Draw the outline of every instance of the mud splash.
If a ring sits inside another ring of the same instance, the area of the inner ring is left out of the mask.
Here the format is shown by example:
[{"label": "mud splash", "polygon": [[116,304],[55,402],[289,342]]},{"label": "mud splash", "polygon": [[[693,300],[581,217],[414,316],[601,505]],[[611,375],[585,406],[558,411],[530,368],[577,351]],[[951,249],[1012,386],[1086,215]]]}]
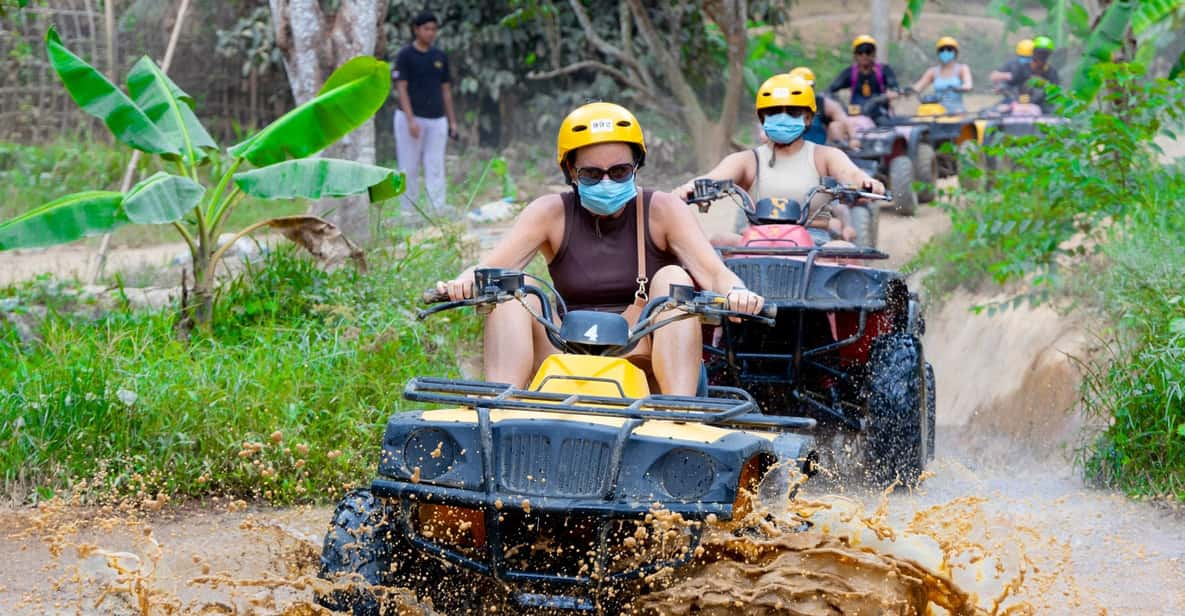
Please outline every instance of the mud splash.
[{"label": "mud splash", "polygon": [[[166,615],[181,614],[223,614],[300,616],[330,613],[313,601],[314,592],[329,592],[331,585],[315,577],[321,535],[328,513],[320,509],[297,509],[280,513],[244,511],[242,501],[231,501],[220,511],[179,511],[149,514],[134,506],[79,507],[52,500],[31,511],[11,511],[0,515],[4,544],[18,544],[0,577],[0,604],[7,606],[4,613],[39,614],[49,613]],[[395,614],[434,614],[408,591],[394,590],[385,594]]]},{"label": "mud splash", "polygon": [[1070,544],[1044,535],[1009,516],[988,513],[986,497],[966,496],[917,511],[908,522],[890,511],[904,502],[890,497],[891,489],[880,495],[871,514],[866,508],[872,504],[835,495],[793,501],[786,507],[756,511],[740,523],[717,526],[706,533],[692,565],[678,572],[664,572],[650,582],[661,589],[640,598],[635,605],[640,613],[680,616],[690,614],[944,614],[974,616],[1077,612],[1087,606],[1067,568],[1071,559]]}]

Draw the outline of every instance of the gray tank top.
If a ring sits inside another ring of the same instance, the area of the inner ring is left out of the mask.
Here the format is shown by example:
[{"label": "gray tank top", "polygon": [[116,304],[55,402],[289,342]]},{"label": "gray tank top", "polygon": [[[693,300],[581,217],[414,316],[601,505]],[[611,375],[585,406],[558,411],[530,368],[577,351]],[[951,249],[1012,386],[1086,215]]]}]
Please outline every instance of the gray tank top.
[{"label": "gray tank top", "polygon": [[815,143],[805,140],[801,149],[792,155],[778,154],[766,143],[753,150],[757,159],[757,170],[750,194],[755,201],[765,198],[788,198],[802,202],[810,189],[820,185],[820,175],[815,164]]}]

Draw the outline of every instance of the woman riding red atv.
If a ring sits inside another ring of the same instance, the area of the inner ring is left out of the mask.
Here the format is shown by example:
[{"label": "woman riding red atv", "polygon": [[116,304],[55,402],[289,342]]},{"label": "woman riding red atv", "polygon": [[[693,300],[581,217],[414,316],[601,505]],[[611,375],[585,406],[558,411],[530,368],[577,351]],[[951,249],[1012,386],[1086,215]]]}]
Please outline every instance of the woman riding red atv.
[{"label": "woman riding red atv", "polygon": [[[635,172],[644,164],[646,151],[643,133],[634,115],[620,105],[598,102],[578,107],[563,120],[558,134],[557,161],[573,191],[539,197],[525,208],[510,231],[479,263],[449,282],[437,282],[438,291],[455,300],[473,298],[474,270],[478,267],[523,270],[539,252],[545,257],[554,286],[569,308],[620,312],[633,326],[648,296],[668,296],[670,285],[695,285],[727,296],[729,309],[756,315],[761,309],[764,299],[746,289],[744,283],[723,264],[685,204],[668,193],[638,189]],[[555,352],[542,326],[517,302],[506,302],[495,308],[486,321],[484,344],[485,380],[525,387],[544,359]],[[651,374],[664,394],[695,395],[701,376],[701,326],[692,319],[665,326],[637,346],[626,358]]]},{"label": "woman riding red atv", "polygon": [[[805,129],[812,121],[817,109],[814,90],[805,80],[787,75],[774,75],[759,88],[755,103],[755,110],[769,141],[751,150],[733,153],[724,158],[715,168],[696,179],[731,180],[751,195],[755,202],[765,198],[781,198],[802,201],[810,190],[819,185],[821,176],[833,176],[843,184],[862,187],[871,192],[884,195],[884,185],[861,170],[839,149],[810,142],[803,138]],[[847,206],[837,205],[832,207],[831,231],[846,240],[855,239],[855,230],[847,223]],[[674,190],[675,195],[686,200],[694,192],[694,179]],[[718,245],[735,244],[740,238],[735,233],[714,236],[713,243]]]}]

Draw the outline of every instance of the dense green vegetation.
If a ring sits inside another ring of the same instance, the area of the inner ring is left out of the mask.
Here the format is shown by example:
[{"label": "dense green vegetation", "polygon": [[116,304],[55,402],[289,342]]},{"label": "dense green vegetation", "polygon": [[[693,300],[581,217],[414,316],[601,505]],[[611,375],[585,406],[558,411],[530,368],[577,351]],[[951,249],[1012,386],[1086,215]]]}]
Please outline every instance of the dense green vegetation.
[{"label": "dense green vegetation", "polygon": [[[400,408],[402,386],[410,376],[456,374],[458,360],[470,352],[479,321],[461,312],[421,322],[415,321],[413,299],[436,278],[456,272],[461,261],[452,243],[403,240],[372,256],[370,273],[360,274],[349,267],[327,275],[289,252],[273,254],[225,290],[213,330],[183,343],[176,338],[176,314],[81,304],[69,285],[44,279],[0,291],[0,473],[8,493],[21,494],[35,486],[42,497],[89,480],[82,494],[96,498],[164,492],[176,496],[219,494],[262,497],[277,502],[330,498],[332,490],[371,473],[386,415]],[[35,339],[23,340],[13,320],[28,325]]]},{"label": "dense green vegetation", "polygon": [[988,170],[972,174],[993,182],[991,190],[958,193],[944,205],[952,220],[952,232],[931,242],[911,267],[931,267],[927,289],[939,298],[959,286],[973,287],[990,282],[1018,290],[1009,302],[984,307],[990,311],[1054,299],[1096,311],[1099,321],[1112,325],[1098,334],[1108,351],[1087,361],[1083,405],[1099,433],[1078,452],[1087,477],[1135,494],[1185,496],[1185,290],[1181,282],[1185,276],[1185,216],[1179,208],[1185,197],[1185,174],[1179,164],[1166,164],[1154,139],[1159,136],[1175,138],[1185,113],[1185,82],[1148,78],[1137,65],[1100,65],[1099,74],[1108,85],[1098,100],[1089,103],[1060,95],[1061,114],[1073,121],[1044,128],[1039,135],[1005,140],[984,149]]}]

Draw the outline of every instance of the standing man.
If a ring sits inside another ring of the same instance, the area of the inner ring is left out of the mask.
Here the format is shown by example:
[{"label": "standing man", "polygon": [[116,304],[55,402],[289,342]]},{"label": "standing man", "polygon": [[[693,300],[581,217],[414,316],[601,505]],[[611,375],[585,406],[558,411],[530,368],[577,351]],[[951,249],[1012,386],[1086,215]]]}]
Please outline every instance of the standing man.
[{"label": "standing man", "polygon": [[424,10],[413,19],[413,41],[401,49],[396,57],[394,77],[399,98],[399,107],[395,113],[394,124],[398,165],[406,175],[406,191],[403,197],[403,212],[411,212],[420,192],[419,173],[422,167],[431,211],[440,212],[446,203],[445,151],[447,138],[456,136],[456,121],[451,93],[449,63],[445,53],[433,46],[438,32],[438,21],[433,13]]}]

